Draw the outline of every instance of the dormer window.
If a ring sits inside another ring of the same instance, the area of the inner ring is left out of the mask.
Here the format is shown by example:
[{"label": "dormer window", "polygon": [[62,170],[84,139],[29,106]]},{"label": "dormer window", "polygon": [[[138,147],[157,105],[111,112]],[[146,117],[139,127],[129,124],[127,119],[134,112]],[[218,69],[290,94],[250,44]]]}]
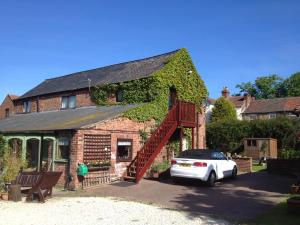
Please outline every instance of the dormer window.
[{"label": "dormer window", "polygon": [[31,101],[26,101],[24,102],[23,103],[23,112],[25,113],[29,113],[31,108]]},{"label": "dormer window", "polygon": [[63,96],[61,100],[61,109],[75,108],[76,106],[76,96]]},{"label": "dormer window", "polygon": [[116,102],[122,102],[123,100],[123,90],[119,89],[116,93]]}]

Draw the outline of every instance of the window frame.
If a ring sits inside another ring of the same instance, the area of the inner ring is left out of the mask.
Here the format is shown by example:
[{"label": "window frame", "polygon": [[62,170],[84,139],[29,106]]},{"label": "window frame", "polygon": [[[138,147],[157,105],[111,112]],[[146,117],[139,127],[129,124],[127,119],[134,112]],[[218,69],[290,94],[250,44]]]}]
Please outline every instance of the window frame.
[{"label": "window frame", "polygon": [[249,120],[254,120],[258,119],[258,116],[256,114],[252,114],[250,115],[249,116]]},{"label": "window frame", "polygon": [[5,110],[5,118],[8,118],[10,115],[10,110],[11,109],[7,108]]},{"label": "window frame", "polygon": [[[65,96],[61,96],[61,105],[60,103],[61,110],[72,109],[76,108],[77,104],[77,100],[76,95],[69,95]],[[73,107],[70,107],[70,98],[73,98],[74,96],[75,103]],[[66,99],[66,107],[63,107],[63,99]]]},{"label": "window frame", "polygon": [[25,101],[23,103],[23,113],[30,113],[31,109],[31,101],[29,100]]},{"label": "window frame", "polygon": [[269,115],[269,119],[275,119],[277,117],[276,113],[270,113]]},{"label": "window frame", "polygon": [[[133,151],[133,139],[125,139],[119,138],[117,139],[116,152],[116,161],[119,162],[130,162],[132,161]],[[131,147],[128,158],[124,159],[125,158],[119,158],[118,155],[118,145],[119,147],[118,143],[121,142],[129,142],[132,144],[130,145]]]},{"label": "window frame", "polygon": [[[71,139],[67,137],[61,137],[57,139],[57,142],[55,154],[55,161],[62,162],[68,162],[70,160],[71,146]],[[60,146],[68,146],[69,148],[69,153],[68,158],[58,158],[58,151],[60,151]],[[68,141],[68,145],[60,145],[60,141],[64,140],[62,141]]]}]

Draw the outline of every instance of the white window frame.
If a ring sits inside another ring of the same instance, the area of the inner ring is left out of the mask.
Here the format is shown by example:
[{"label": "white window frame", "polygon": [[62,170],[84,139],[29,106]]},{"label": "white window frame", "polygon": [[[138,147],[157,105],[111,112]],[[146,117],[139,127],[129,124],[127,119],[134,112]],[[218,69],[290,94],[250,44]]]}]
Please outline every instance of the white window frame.
[{"label": "white window frame", "polygon": [[29,101],[24,101],[23,104],[23,112],[25,113],[29,113],[31,109],[31,101],[27,100]]},{"label": "white window frame", "polygon": [[[77,102],[76,95],[72,95],[68,96],[62,96],[61,99],[61,109],[71,109],[76,108]],[[70,99],[73,98],[74,98],[74,105],[70,106]],[[63,108],[63,104],[64,100],[62,99],[66,99],[66,104]]]}]

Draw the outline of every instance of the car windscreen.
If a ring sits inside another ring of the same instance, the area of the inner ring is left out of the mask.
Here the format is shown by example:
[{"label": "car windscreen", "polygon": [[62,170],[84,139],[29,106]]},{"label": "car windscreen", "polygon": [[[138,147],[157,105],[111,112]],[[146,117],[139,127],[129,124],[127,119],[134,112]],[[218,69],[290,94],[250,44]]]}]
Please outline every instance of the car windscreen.
[{"label": "car windscreen", "polygon": [[211,159],[211,153],[212,153],[211,151],[201,150],[188,150],[181,152],[178,157],[179,158],[196,159]]}]

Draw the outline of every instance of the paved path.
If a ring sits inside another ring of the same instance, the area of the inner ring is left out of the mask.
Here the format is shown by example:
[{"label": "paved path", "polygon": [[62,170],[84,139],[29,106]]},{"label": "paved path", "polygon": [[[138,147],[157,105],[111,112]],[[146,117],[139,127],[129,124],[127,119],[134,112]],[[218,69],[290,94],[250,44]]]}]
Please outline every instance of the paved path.
[{"label": "paved path", "polygon": [[217,215],[226,219],[236,220],[254,217],[259,214],[271,208],[280,202],[286,197],[293,179],[281,176],[270,175],[265,172],[246,174],[241,175],[235,180],[228,179],[217,183],[215,187],[209,188],[197,182],[183,182],[178,185],[174,185],[169,181],[161,181],[143,180],[138,184],[127,182],[120,182],[91,189],[81,193],[76,193],[75,196],[110,196],[123,198],[136,201],[140,201],[164,206],[175,209],[184,210],[188,212],[192,215],[200,213]]}]

